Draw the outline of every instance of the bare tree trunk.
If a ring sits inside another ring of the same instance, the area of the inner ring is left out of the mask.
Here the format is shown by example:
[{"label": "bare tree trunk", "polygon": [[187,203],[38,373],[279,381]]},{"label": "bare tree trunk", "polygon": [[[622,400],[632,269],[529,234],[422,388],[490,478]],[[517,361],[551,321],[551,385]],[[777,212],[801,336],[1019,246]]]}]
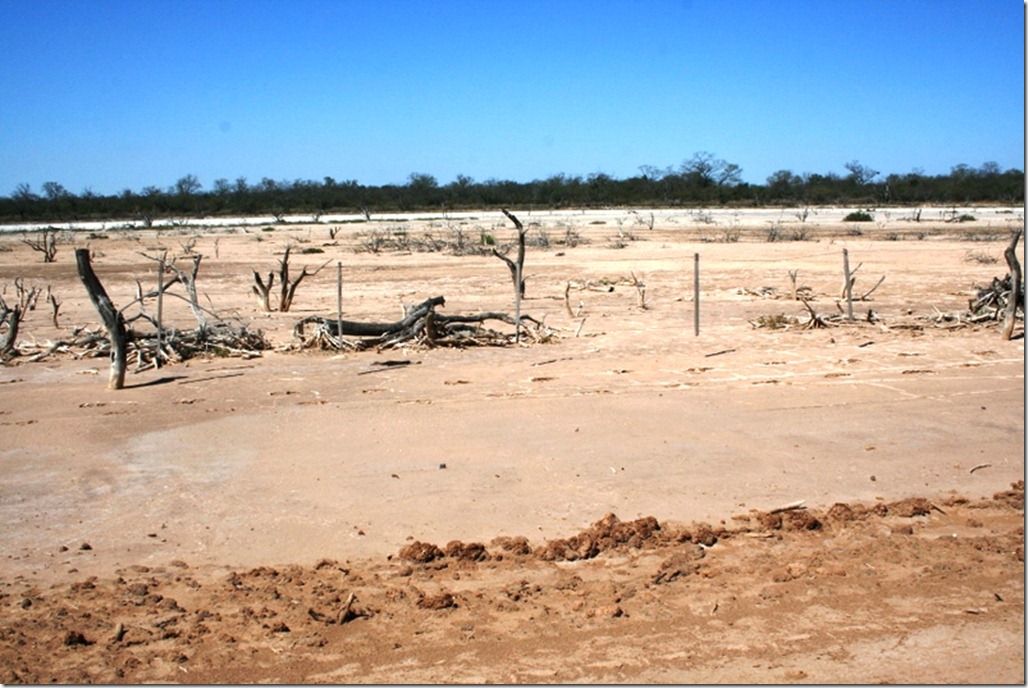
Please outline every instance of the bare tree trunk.
[{"label": "bare tree trunk", "polygon": [[13,349],[18,333],[22,312],[20,307],[16,305],[13,309],[8,307],[0,296],[0,325],[7,322],[7,333],[4,337],[0,338],[0,357],[7,356]]},{"label": "bare tree trunk", "polygon": [[287,313],[292,301],[292,295],[304,276],[303,271],[297,279],[295,285],[290,288],[289,277],[289,258],[291,250],[291,246],[286,246],[283,257],[280,261],[279,273],[280,283],[280,293],[279,310]]},{"label": "bare tree trunk", "polygon": [[525,243],[527,230],[525,229],[520,220],[506,209],[501,210],[515,225],[518,231],[518,251],[516,261],[512,260],[506,256],[500,253],[494,248],[492,251],[494,255],[504,261],[507,265],[511,273],[516,295],[525,296],[525,282],[523,278],[523,272],[525,253]]},{"label": "bare tree trunk", "polygon": [[439,296],[427,300],[410,309],[402,320],[390,323],[375,323],[355,322],[335,319],[329,320],[315,316],[310,316],[299,321],[294,328],[294,334],[302,334],[304,325],[311,323],[320,323],[324,325],[330,335],[340,337],[344,335],[367,337],[378,337],[401,332],[410,328],[419,320],[423,318],[436,307],[445,305],[445,297]]},{"label": "bare tree trunk", "polygon": [[114,390],[122,389],[125,383],[127,339],[125,323],[122,315],[114,306],[92,268],[88,248],[79,248],[75,250],[78,272],[91,301],[101,317],[108,332],[111,344],[111,367],[108,388]]},{"label": "bare tree trunk", "polygon": [[163,251],[158,260],[157,277],[157,304],[156,327],[156,340],[154,362],[155,367],[159,368],[161,364],[162,346],[161,341],[162,337],[163,317],[163,296],[164,290],[163,285],[166,256],[167,251]]},{"label": "bare tree trunk", "polygon": [[59,328],[58,320],[59,310],[62,303],[56,299],[49,286],[48,285],[47,301],[51,304],[52,317],[52,321],[54,328]]},{"label": "bare tree trunk", "polygon": [[1011,279],[1011,290],[1008,298],[1005,316],[1002,329],[1002,337],[1004,341],[1012,338],[1018,306],[1024,311],[1024,306],[1022,294],[1022,271],[1020,263],[1017,257],[1016,249],[1023,231],[1018,229],[1014,234],[1010,243],[1003,253],[1009,268]]},{"label": "bare tree trunk", "polygon": [[262,281],[260,274],[253,270],[254,279],[256,283],[252,288],[253,292],[257,295],[259,304],[261,308],[264,312],[272,312],[270,301],[270,291],[274,282],[274,273],[269,272],[267,282]]}]

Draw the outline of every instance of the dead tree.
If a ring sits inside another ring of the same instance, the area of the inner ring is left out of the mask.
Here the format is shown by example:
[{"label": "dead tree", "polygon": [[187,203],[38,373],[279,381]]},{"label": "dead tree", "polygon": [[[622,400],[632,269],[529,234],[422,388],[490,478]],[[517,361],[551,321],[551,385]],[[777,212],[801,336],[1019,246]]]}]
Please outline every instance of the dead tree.
[{"label": "dead tree", "polygon": [[263,311],[270,312],[273,310],[270,303],[270,291],[274,282],[274,273],[268,272],[267,282],[263,281],[259,273],[255,269],[253,273],[256,284],[252,286],[253,293],[257,295],[259,305]]},{"label": "dead tree", "polygon": [[302,268],[301,272],[294,280],[290,281],[289,270],[289,255],[291,247],[287,246],[283,257],[280,262],[279,279],[280,277],[280,301],[279,308],[280,312],[288,312],[294,299],[296,290],[303,279],[308,276],[314,276],[332,261],[327,261],[312,272],[308,272],[306,265]]},{"label": "dead tree", "polygon": [[518,233],[518,248],[516,261],[511,259],[494,248],[491,252],[506,263],[510,271],[515,291],[523,298],[525,294],[525,283],[523,270],[525,254],[525,244],[527,231],[519,219],[506,209],[502,209],[503,214],[507,217],[514,223]]},{"label": "dead tree", "polygon": [[75,249],[78,273],[94,306],[98,312],[108,332],[111,346],[110,358],[111,366],[108,388],[114,390],[123,389],[125,380],[127,353],[127,338],[125,321],[121,312],[115,308],[91,266],[89,250],[84,248]]},{"label": "dead tree", "polygon": [[[280,296],[278,306],[279,312],[288,312],[293,302],[297,288],[305,277],[315,275],[332,261],[327,261],[312,272],[308,272],[307,266],[303,267],[300,274],[291,280],[289,261],[291,246],[287,246],[283,256],[280,260],[278,273],[280,288]],[[270,293],[275,277],[274,273],[269,272],[267,281],[262,280],[260,275],[257,271],[253,271],[256,284],[252,288],[253,292],[257,295],[259,304],[264,311],[271,312]]]},{"label": "dead tree", "polygon": [[1022,285],[1022,270],[1016,251],[1022,232],[1019,228],[1014,234],[1009,245],[1003,253],[1009,269],[1010,281],[1010,294],[1008,298],[1002,329],[1002,340],[1011,340],[1018,308],[1024,313],[1024,293]]},{"label": "dead tree", "polygon": [[33,250],[43,253],[44,263],[54,263],[57,251],[57,233],[55,229],[51,228],[46,228],[40,231],[39,236],[35,239],[24,239],[23,242]]},{"label": "dead tree", "polygon": [[7,305],[1,295],[0,298],[0,329],[6,325],[6,333],[0,336],[0,359],[5,359],[13,352],[18,332],[22,314],[20,306],[16,305],[12,308]]},{"label": "dead tree", "polygon": [[55,329],[59,327],[58,321],[59,309],[63,302],[58,301],[56,297],[52,292],[50,287],[48,285],[47,292],[47,301],[51,307],[52,322]]}]

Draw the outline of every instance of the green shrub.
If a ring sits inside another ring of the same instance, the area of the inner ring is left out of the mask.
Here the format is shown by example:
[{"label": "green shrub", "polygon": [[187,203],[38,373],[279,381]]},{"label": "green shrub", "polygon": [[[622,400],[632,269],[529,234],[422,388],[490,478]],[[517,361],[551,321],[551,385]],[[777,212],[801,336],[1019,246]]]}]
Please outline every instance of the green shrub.
[{"label": "green shrub", "polygon": [[870,222],[874,221],[874,217],[868,212],[860,210],[852,212],[843,218],[844,221],[851,222]]}]

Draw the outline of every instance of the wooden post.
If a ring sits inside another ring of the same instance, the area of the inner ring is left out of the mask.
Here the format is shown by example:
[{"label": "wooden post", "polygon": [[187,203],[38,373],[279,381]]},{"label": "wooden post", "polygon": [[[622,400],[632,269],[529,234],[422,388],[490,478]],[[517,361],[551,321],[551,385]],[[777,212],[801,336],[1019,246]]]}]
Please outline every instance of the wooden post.
[{"label": "wooden post", "polygon": [[166,253],[164,251],[158,259],[157,278],[157,304],[156,327],[156,349],[154,361],[156,369],[161,367],[162,337],[163,290],[163,282],[164,264]]},{"label": "wooden post", "polygon": [[342,319],[342,266],[341,261],[337,261],[337,324],[338,348],[342,349],[342,338],[343,334]]},{"label": "wooden post", "polygon": [[700,257],[697,252],[694,256],[694,330],[695,336],[699,336],[700,332],[700,292],[699,265]]},{"label": "wooden post", "polygon": [[848,250],[843,247],[844,271],[845,286],[844,290],[847,302],[847,311],[848,321],[853,323],[854,319],[852,301],[852,284],[853,284],[849,267]]},{"label": "wooden post", "polygon": [[1021,301],[1021,292],[1022,272],[1020,263],[1017,257],[1016,249],[1023,230],[1018,229],[1014,234],[1010,243],[1003,253],[1010,272],[1011,291],[1008,300],[1001,333],[1004,341],[1012,339],[1017,310],[1019,306],[1024,310],[1024,305]]},{"label": "wooden post", "polygon": [[122,314],[116,310],[98,278],[91,267],[89,249],[79,248],[75,250],[78,272],[91,301],[101,317],[108,331],[111,344],[111,367],[108,385],[108,389],[117,390],[123,388],[126,373],[127,343],[125,324]]}]

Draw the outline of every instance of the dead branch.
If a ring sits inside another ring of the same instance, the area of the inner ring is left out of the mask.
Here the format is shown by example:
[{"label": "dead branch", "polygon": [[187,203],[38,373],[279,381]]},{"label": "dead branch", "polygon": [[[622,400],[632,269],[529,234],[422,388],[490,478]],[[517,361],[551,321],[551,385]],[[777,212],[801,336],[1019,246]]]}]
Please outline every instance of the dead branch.
[{"label": "dead branch", "polygon": [[[164,327],[159,349],[155,332],[146,332],[130,327],[126,327],[126,367],[131,366],[136,373],[156,367],[158,360],[171,363],[180,362],[203,355],[249,359],[258,357],[271,346],[261,332],[250,330],[244,326],[219,322],[205,330],[198,328],[185,331]],[[58,341],[41,344],[23,342],[18,348],[27,362],[36,362],[58,354],[70,355],[75,358],[97,358],[110,356],[111,350],[110,341],[103,331],[76,327],[71,335]],[[146,314],[137,314],[127,319],[126,325],[140,323],[155,327],[155,320]]]},{"label": "dead branch", "polygon": [[848,291],[851,291],[856,279],[856,273],[862,265],[862,261],[849,272],[849,281],[847,284],[845,278],[840,294],[840,299],[845,299]]},{"label": "dead branch", "polygon": [[807,310],[811,317],[804,327],[806,329],[814,329],[827,328],[832,326],[813,309],[808,300],[801,298],[801,301]]},{"label": "dead branch", "polygon": [[206,328],[208,325],[204,312],[205,310],[199,305],[198,300],[196,284],[196,278],[203,255],[195,252],[192,256],[192,268],[188,273],[178,268],[173,262],[165,265],[165,268],[175,273],[176,280],[183,285],[187,292],[189,305],[200,328]]},{"label": "dead branch", "polygon": [[797,500],[797,501],[778,507],[769,511],[768,514],[775,514],[805,508],[804,506],[805,500]]},{"label": "dead branch", "polygon": [[884,282],[885,276],[883,275],[875,285],[869,290],[860,296],[854,299],[860,301],[866,301],[871,294]]},{"label": "dead branch", "polygon": [[344,624],[356,617],[352,610],[352,606],[357,596],[351,592],[348,596],[343,608],[338,617],[338,624]]}]

